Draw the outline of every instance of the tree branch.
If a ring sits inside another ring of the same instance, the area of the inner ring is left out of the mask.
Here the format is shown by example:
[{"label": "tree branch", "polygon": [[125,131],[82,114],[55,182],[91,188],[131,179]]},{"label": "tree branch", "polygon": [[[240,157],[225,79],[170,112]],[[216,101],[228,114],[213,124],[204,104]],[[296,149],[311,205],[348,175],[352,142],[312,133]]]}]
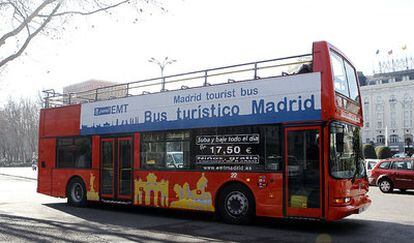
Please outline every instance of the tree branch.
[{"label": "tree branch", "polygon": [[[21,20],[22,24],[25,23],[25,27],[27,30],[29,36],[30,34],[30,32],[29,23],[24,20],[28,18],[28,17],[27,13],[23,14],[22,10],[21,12],[20,10],[15,4],[10,1],[9,0],[9,4],[14,8],[15,13],[17,13],[17,15],[18,15],[23,19]],[[16,18],[17,17],[13,17],[19,21],[21,21]],[[24,7],[23,10],[24,11],[25,11]]]},{"label": "tree branch", "polygon": [[[59,2],[52,11],[51,13],[38,28],[33,33],[29,35],[24,43],[20,49],[14,54],[13,54],[6,58],[0,61],[0,68],[7,63],[11,61],[20,56],[27,47],[30,42],[46,25],[50,22],[54,15],[60,7],[61,5],[61,3]],[[51,1],[50,1],[48,2],[53,2]],[[25,26],[24,24],[23,28]]]},{"label": "tree branch", "polygon": [[[52,16],[53,17],[61,16],[65,15],[74,14],[79,15],[83,15],[85,16],[94,14],[99,12],[106,11],[113,8],[117,7],[126,3],[130,1],[131,0],[125,0],[115,4],[104,7],[91,11],[87,12],[77,11],[69,11],[57,13]],[[37,15],[40,17],[47,17],[47,15]]]},{"label": "tree branch", "polygon": [[[3,35],[0,39],[0,47],[4,44],[5,44],[6,39],[16,35],[22,31],[32,20],[34,18],[37,16],[38,16],[39,12],[45,8],[48,5],[56,1],[57,0],[47,0],[40,4],[38,8],[35,9],[32,14],[27,17],[29,18],[24,19],[20,25],[15,29]],[[57,5],[60,6],[60,3]],[[49,16],[45,16],[43,17],[47,17]]]}]

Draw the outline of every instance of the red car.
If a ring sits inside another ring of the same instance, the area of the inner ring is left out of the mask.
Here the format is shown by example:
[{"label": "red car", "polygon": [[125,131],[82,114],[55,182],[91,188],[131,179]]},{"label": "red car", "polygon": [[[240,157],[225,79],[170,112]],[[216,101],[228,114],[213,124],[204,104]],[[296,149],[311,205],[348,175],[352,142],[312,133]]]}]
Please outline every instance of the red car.
[{"label": "red car", "polygon": [[399,189],[401,192],[405,192],[407,188],[408,189],[414,189],[414,171],[413,167],[414,163],[412,158],[396,158],[394,159],[390,159],[384,160],[378,163],[372,170],[370,174],[368,174],[370,184],[378,185],[381,191],[385,193],[391,192],[395,189]]}]

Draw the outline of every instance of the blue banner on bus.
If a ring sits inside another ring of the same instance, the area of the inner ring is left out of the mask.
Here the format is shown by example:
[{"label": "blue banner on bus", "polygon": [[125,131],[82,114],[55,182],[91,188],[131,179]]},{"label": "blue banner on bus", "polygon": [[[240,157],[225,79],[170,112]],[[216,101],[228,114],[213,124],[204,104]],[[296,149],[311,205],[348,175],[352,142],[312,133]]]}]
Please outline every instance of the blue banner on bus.
[{"label": "blue banner on bus", "polygon": [[288,76],[232,83],[150,94],[141,95],[82,104],[81,109],[81,135],[121,133],[148,131],[184,129],[207,127],[236,126],[243,125],[266,124],[285,122],[317,120],[321,119],[321,82],[320,73],[310,73],[300,75]]}]

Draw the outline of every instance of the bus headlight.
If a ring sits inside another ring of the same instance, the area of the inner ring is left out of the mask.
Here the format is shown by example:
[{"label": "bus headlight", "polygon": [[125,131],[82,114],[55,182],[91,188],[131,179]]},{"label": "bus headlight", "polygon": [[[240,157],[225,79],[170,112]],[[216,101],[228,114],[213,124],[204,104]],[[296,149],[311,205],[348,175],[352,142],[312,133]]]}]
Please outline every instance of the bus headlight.
[{"label": "bus headlight", "polygon": [[351,202],[351,198],[349,197],[346,197],[342,198],[334,198],[333,202],[335,203],[333,204],[340,205],[349,204]]}]

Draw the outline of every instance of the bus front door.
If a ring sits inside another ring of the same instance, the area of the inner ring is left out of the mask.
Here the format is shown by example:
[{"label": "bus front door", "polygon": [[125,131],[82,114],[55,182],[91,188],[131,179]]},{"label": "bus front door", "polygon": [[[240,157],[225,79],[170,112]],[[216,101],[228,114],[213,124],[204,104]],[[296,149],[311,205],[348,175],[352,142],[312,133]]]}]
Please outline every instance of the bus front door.
[{"label": "bus front door", "polygon": [[310,127],[289,127],[285,129],[285,182],[286,188],[285,193],[286,216],[291,217],[303,217],[318,218],[322,217],[322,213],[321,168],[323,168],[321,161],[322,156],[321,143],[321,128],[318,126]]},{"label": "bus front door", "polygon": [[132,156],[133,152],[132,147],[132,137],[120,137],[118,138],[105,138],[101,139],[101,162],[100,166],[101,170],[101,196],[103,199],[122,200],[132,200],[132,185],[133,161]]}]

